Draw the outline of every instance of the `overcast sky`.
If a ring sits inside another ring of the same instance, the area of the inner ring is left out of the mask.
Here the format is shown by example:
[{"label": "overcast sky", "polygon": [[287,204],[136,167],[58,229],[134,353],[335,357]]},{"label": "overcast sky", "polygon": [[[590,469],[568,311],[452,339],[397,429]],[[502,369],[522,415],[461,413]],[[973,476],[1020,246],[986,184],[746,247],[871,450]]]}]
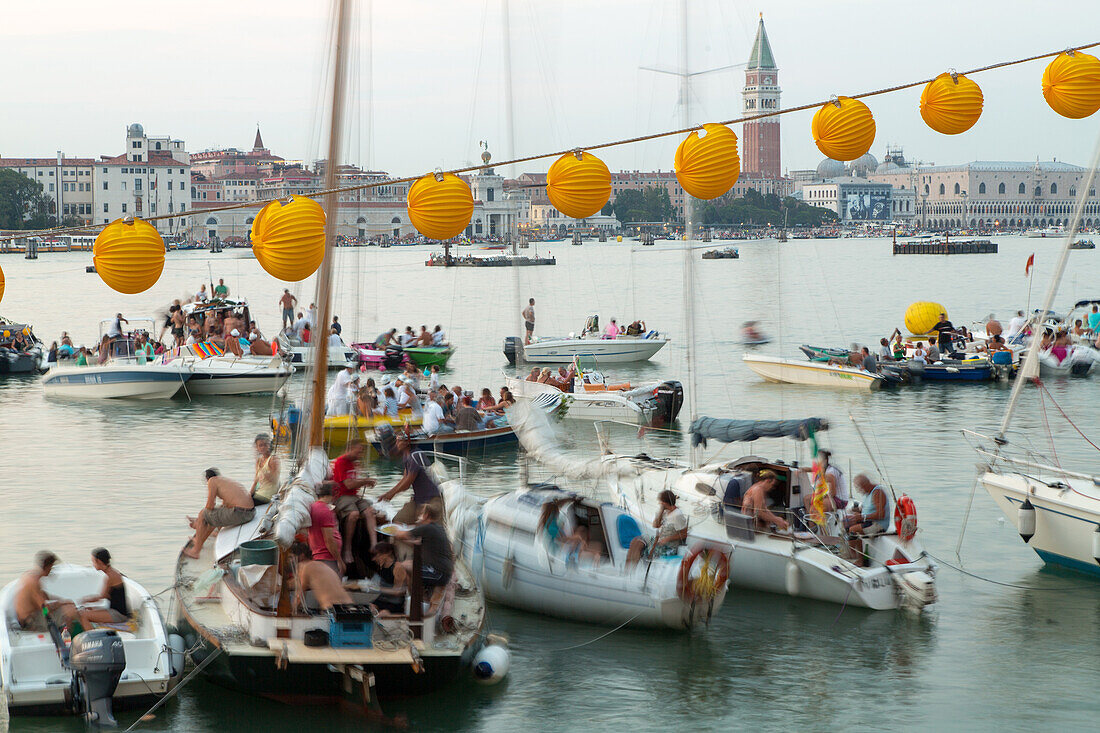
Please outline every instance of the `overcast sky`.
[{"label": "overcast sky", "polygon": [[[184,138],[190,151],[229,146],[250,148],[258,122],[267,146],[286,158],[312,160],[320,154],[328,0],[157,0],[150,2],[39,0],[7,7],[0,34],[5,66],[0,152],[4,157],[121,154],[126,124],[141,121],[147,133]],[[784,108],[862,91],[1100,40],[1100,1],[1015,0],[939,2],[689,0],[690,67],[697,71],[746,61],[762,10],[778,66]],[[487,140],[497,161],[506,155],[500,0],[360,0],[353,63],[356,77],[348,142],[350,160],[402,176],[477,160],[479,140]],[[515,153],[522,156],[679,127],[676,78],[639,70],[639,66],[680,67],[680,3],[676,0],[511,0]],[[1039,82],[1046,61],[976,75],[986,99],[984,115],[970,132],[947,138],[926,128],[918,114],[919,88],[869,100],[879,131],[872,151],[880,160],[887,144],[903,145],[907,158],[943,164],[979,160],[1062,160],[1086,165],[1100,129],[1100,114],[1083,121],[1064,120],[1047,107]],[[695,79],[691,117],[696,122],[739,117],[744,71],[735,69]],[[810,111],[782,117],[783,169],[814,167],[821,158],[810,136]],[[612,169],[670,169],[678,138],[600,152]]]}]

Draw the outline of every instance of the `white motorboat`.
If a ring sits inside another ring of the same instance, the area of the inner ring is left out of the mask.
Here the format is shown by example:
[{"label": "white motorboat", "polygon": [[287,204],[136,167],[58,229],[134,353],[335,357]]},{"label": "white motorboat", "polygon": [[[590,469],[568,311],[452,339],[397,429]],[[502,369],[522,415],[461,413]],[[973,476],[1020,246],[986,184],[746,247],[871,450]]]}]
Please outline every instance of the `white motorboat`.
[{"label": "white motorboat", "polygon": [[153,363],[137,351],[136,340],[139,335],[147,336],[153,331],[155,323],[150,317],[129,319],[133,330],[107,341],[104,335],[110,320],[101,321],[101,348],[109,349],[106,362],[79,366],[72,362],[52,366],[41,378],[46,396],[85,399],[169,399],[178,394],[193,374],[189,364],[181,361],[164,364]]},{"label": "white motorboat", "polygon": [[[315,360],[314,348],[311,344],[303,342],[293,333],[289,331],[283,331],[276,338],[280,353],[287,357],[291,365],[305,369],[312,369]],[[326,349],[326,358],[327,368],[332,370],[342,369],[349,365],[357,366],[359,362],[359,356],[356,350],[346,345],[341,339],[339,348],[331,345]]]},{"label": "white motorboat", "polygon": [[[15,617],[14,596],[19,580],[6,585],[0,592],[0,608],[3,614],[3,627],[0,631],[0,688],[7,697],[6,704],[15,712],[57,712],[69,709],[72,704],[73,673],[63,665],[59,643],[65,645],[59,634],[56,641],[52,633],[22,630]],[[132,611],[131,619],[124,623],[103,626],[115,630],[121,639],[125,657],[125,668],[112,698],[121,706],[145,705],[169,692],[182,675],[184,667],[183,640],[178,636],[169,636],[154,600],[144,588],[129,577],[124,577],[127,604]],[[101,592],[105,575],[92,568],[59,563],[42,582],[44,590],[54,597],[77,600]]]},{"label": "white motorboat", "polygon": [[574,334],[563,337],[536,337],[530,344],[524,344],[520,337],[507,337],[504,343],[504,352],[510,364],[519,362],[568,364],[579,358],[593,358],[599,365],[636,362],[650,359],[671,340],[652,330],[636,335],[619,334],[614,338],[606,338],[600,334],[598,316],[590,316],[583,331],[579,336]]},{"label": "white motorboat", "polygon": [[227,354],[220,356],[202,358],[195,356],[165,357],[163,364],[168,365],[181,361],[188,366],[191,374],[184,388],[188,396],[205,395],[235,395],[268,394],[277,392],[294,372],[295,368],[279,357],[261,356],[237,356]]},{"label": "white motorboat", "polygon": [[804,360],[746,354],[742,358],[748,367],[769,382],[843,388],[869,391],[883,386],[885,379],[881,374],[873,374],[857,367],[842,366],[825,362],[809,362]]},{"label": "white motorboat", "polygon": [[530,400],[538,406],[564,419],[601,420],[617,420],[635,423],[649,422],[657,415],[669,423],[676,418],[683,401],[683,389],[679,382],[672,381],[647,384],[627,389],[614,389],[615,384],[601,390],[599,385],[585,383],[581,377],[575,378],[575,391],[567,393],[553,385],[529,381],[505,375],[505,383],[515,397]]},{"label": "white motorboat", "polygon": [[[644,533],[638,519],[619,507],[572,494],[550,485],[538,485],[480,500],[469,494],[459,482],[451,481],[443,486],[453,544],[479,573],[487,597],[504,605],[585,623],[685,629],[706,621],[720,609],[726,595],[729,554],[715,547],[681,548],[675,555],[640,561],[631,568],[625,564],[630,541]],[[576,556],[566,545],[554,542],[538,524],[547,502],[564,503],[559,519],[562,535],[585,532],[590,550],[600,553],[599,560]]]},{"label": "white motorboat", "polygon": [[1097,351],[1088,346],[1080,345],[1071,345],[1066,350],[1066,354],[1061,358],[1055,354],[1053,348],[1040,351],[1038,355],[1039,369],[1040,376],[1044,378],[1072,376],[1088,376],[1096,363]]},{"label": "white motorboat", "polygon": [[[874,609],[923,608],[936,600],[935,567],[915,535],[915,519],[867,541],[865,551],[869,558],[864,568],[854,563],[842,539],[837,516],[831,519],[826,530],[811,530],[799,518],[813,491],[808,474],[794,466],[753,456],[694,469],[683,463],[644,456],[607,455],[594,467],[563,455],[537,413],[513,415],[513,424],[528,454],[560,476],[586,480],[596,477],[605,479],[619,507],[648,523],[653,522],[659,492],[669,488],[677,495],[677,505],[690,519],[689,540],[712,544],[731,552],[729,580],[733,586]],[[762,470],[771,470],[787,478],[788,492],[781,507],[773,507],[773,512],[786,511],[801,529],[792,533],[758,529],[751,518],[726,503],[726,491],[732,483],[742,492]],[[692,432],[726,442],[754,440],[761,437],[804,437],[809,426],[817,430],[827,427],[823,421],[721,421],[702,418],[692,426]]]}]

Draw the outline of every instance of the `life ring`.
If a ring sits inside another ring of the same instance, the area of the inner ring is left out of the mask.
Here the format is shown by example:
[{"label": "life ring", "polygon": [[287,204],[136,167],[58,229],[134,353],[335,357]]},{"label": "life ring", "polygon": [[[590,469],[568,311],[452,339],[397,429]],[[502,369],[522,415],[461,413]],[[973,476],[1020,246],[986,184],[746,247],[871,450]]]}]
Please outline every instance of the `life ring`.
[{"label": "life ring", "polygon": [[899,537],[906,542],[911,541],[915,536],[917,529],[917,514],[915,505],[911,498],[903,493],[897,500],[894,516],[895,528]]},{"label": "life ring", "polygon": [[[676,587],[678,597],[685,601],[696,599],[709,600],[713,599],[725,584],[729,574],[729,556],[714,546],[698,542],[683,559],[678,570]],[[697,578],[691,578],[691,571],[700,559],[704,562]]]}]

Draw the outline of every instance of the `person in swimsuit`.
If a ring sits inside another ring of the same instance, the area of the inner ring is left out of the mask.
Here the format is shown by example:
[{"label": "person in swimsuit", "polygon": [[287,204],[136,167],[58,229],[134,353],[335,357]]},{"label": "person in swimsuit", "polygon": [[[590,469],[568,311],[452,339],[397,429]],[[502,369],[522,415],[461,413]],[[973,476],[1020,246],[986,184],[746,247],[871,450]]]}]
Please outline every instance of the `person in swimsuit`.
[{"label": "person in swimsuit", "polygon": [[535,317],[534,308],[535,302],[534,298],[530,298],[528,306],[522,310],[522,314],[525,324],[525,337],[524,341],[525,345],[530,344],[532,339],[535,326]]},{"label": "person in swimsuit", "polygon": [[127,599],[123,576],[111,564],[111,555],[105,547],[92,550],[92,564],[95,569],[105,574],[104,585],[99,594],[90,595],[80,599],[83,605],[105,600],[109,603],[108,608],[80,608],[79,614],[82,625],[88,629],[92,623],[119,623],[127,621],[131,614]]}]

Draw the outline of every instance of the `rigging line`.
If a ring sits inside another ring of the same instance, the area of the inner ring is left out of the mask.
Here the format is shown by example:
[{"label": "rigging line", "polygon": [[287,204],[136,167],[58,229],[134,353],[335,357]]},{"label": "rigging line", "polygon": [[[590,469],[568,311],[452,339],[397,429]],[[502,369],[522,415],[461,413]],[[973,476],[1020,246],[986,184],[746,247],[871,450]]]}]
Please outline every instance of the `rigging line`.
[{"label": "rigging line", "polygon": [[147,717],[173,697],[177,693],[184,688],[191,679],[222,653],[223,648],[219,646],[205,659],[185,678],[167,694],[160,699],[125,731],[125,733],[130,733],[138,727]]},{"label": "rigging line", "polygon": [[[587,145],[580,145],[559,151],[538,153],[508,160],[494,162],[490,165],[472,165],[444,170],[438,172],[458,175],[476,172],[487,168],[513,166],[517,164],[558,157],[583,150],[587,151],[598,150],[686,134],[703,128],[701,124],[693,125],[687,123],[682,128]],[[970,75],[1056,56],[1069,51],[1081,51],[1100,46],[1099,41],[1023,58],[998,63],[956,73]],[[413,183],[424,174],[316,191],[302,197],[317,199],[328,195],[368,189],[399,183]],[[818,108],[831,102],[831,98],[825,100],[782,109],[724,120],[717,123],[726,126]],[[81,226],[38,230],[25,230],[19,235],[0,236],[0,242],[15,240],[43,234],[59,234],[103,229],[104,224],[90,224]],[[935,79],[923,79],[873,91],[847,95],[852,99],[861,99],[895,92],[928,84]],[[261,203],[253,201],[204,210],[200,213],[209,213],[255,207]],[[180,217],[201,212],[187,210],[143,219],[148,222]]]},{"label": "rigging line", "polygon": [[1095,449],[1100,450],[1100,446],[1095,443],[1080,429],[1060,406],[1042,382],[1036,379],[1036,383],[1042,392],[1044,392],[1054,406],[1079,435]]},{"label": "rigging line", "polygon": [[562,648],[546,650],[550,652],[558,652],[567,651],[580,648],[597,642],[603,639],[621,629],[639,616],[643,612],[639,612],[618,626],[591,640],[583,643]]},{"label": "rigging line", "polygon": [[[1043,421],[1044,430],[1049,440],[1054,464],[1061,468],[1060,462],[1057,455],[1054,443],[1054,437],[1050,429],[1047,416],[1045,401],[1043,394],[1040,390],[1039,397],[1039,401],[1040,409]],[[1039,377],[1032,380],[1036,383],[1040,382]]]},{"label": "rigging line", "polygon": [[960,567],[947,562],[931,553],[927,549],[924,552],[938,562],[943,564],[961,573],[970,577],[1000,586],[1035,591],[1074,591],[1080,588],[1080,584],[1069,584],[1062,586],[1047,587],[1035,586],[1029,586],[1002,581],[997,580],[979,575],[968,571]]},{"label": "rigging line", "polygon": [[976,473],[969,496],[959,536],[956,544],[955,553],[956,558],[961,562],[961,549],[969,519],[976,490],[978,483],[978,476]]}]

